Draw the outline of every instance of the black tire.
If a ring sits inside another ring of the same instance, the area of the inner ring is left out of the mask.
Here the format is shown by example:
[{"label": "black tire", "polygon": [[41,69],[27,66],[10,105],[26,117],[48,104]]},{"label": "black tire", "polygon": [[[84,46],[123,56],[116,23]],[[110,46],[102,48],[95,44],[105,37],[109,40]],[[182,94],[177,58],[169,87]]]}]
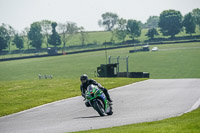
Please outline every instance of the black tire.
[{"label": "black tire", "polygon": [[100,116],[105,116],[104,110],[105,109],[101,107],[103,106],[99,105],[99,100],[98,102],[97,100],[93,102],[93,106],[95,110],[99,113]]}]

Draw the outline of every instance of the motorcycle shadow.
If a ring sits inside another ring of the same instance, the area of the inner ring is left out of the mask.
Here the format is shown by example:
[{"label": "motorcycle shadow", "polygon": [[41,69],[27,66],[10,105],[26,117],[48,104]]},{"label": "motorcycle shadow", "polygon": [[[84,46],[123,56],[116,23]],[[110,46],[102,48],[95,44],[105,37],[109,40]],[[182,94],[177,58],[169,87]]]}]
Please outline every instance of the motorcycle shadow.
[{"label": "motorcycle shadow", "polygon": [[[73,119],[85,119],[98,118],[102,117],[103,116],[88,116],[84,117],[77,117]],[[104,117],[105,117],[105,116],[104,115]]]}]

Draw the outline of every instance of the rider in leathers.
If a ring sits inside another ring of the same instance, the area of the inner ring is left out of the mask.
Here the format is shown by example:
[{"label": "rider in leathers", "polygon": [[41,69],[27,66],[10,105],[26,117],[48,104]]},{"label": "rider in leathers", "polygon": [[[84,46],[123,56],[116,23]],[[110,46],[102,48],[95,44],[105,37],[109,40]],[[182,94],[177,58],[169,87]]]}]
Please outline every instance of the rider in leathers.
[{"label": "rider in leathers", "polygon": [[[107,89],[105,88],[100,84],[94,80],[92,79],[88,79],[88,76],[85,74],[83,74],[80,78],[80,79],[82,83],[80,87],[81,93],[84,98],[85,98],[85,91],[86,91],[88,86],[92,84],[98,86],[104,93],[110,103],[112,102],[112,101],[109,94],[108,93]],[[90,103],[85,102],[87,103],[85,103],[87,107],[91,106],[88,104]]]}]

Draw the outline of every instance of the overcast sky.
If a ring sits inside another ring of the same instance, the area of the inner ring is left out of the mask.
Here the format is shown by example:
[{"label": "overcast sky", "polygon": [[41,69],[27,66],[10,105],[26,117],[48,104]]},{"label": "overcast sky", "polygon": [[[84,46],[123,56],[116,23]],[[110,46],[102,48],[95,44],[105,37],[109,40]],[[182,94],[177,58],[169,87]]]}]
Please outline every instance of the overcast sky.
[{"label": "overcast sky", "polygon": [[63,23],[67,21],[71,21],[77,23],[77,26],[83,26],[87,32],[88,31],[103,30],[98,25],[98,20],[101,19],[101,15],[106,12],[111,12],[116,13],[119,17],[127,19],[133,19],[142,21],[144,24],[149,17],[154,15],[159,16],[163,10],[174,9],[180,11],[184,15],[189,12],[196,8],[200,8],[200,0],[0,0],[0,25],[3,23],[11,25],[12,27],[20,32],[26,27],[30,27],[30,23],[31,24],[36,21],[40,21],[45,19],[49,20]]}]

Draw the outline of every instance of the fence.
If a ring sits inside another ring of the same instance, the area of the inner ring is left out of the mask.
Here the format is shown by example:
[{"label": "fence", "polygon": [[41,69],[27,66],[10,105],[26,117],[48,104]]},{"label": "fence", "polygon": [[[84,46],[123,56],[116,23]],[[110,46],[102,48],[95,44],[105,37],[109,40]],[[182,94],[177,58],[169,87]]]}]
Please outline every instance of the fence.
[{"label": "fence", "polygon": [[129,64],[128,59],[129,61],[129,56],[123,57],[118,56],[116,57],[109,56],[109,64],[112,64],[117,63],[118,64],[117,69],[118,74],[120,72],[127,72],[128,74],[129,70]]}]

